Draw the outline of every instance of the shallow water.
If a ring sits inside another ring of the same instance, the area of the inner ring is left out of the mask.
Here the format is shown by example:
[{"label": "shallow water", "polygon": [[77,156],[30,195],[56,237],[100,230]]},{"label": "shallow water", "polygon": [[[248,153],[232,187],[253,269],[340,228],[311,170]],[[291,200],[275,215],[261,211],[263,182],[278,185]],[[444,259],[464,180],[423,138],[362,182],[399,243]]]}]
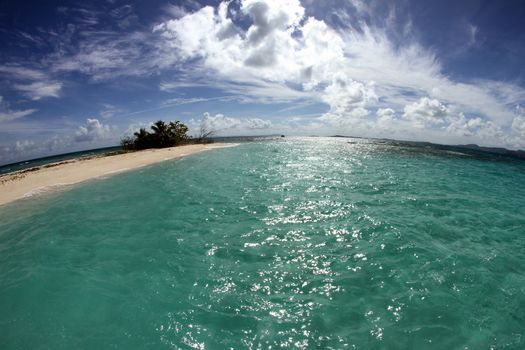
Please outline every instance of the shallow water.
[{"label": "shallow water", "polygon": [[0,208],[0,349],[182,348],[187,349],[267,348],[450,349],[521,349],[525,347],[525,165],[524,161],[480,159],[423,148],[377,144],[359,140],[308,138],[243,144],[237,147],[212,151],[79,185],[68,190],[47,194]]}]

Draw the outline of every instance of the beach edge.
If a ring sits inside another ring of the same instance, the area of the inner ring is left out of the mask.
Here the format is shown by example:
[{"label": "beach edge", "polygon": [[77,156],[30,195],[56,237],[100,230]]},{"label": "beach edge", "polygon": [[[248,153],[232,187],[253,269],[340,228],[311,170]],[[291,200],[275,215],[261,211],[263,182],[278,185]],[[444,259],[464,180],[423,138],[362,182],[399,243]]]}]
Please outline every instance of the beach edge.
[{"label": "beach edge", "polygon": [[158,149],[151,149],[84,159],[80,158],[34,168],[29,171],[18,171],[0,176],[0,206],[25,198],[36,195],[69,185],[77,184],[94,178],[106,177],[133,170],[149,165],[192,155],[198,153],[211,150],[236,146],[239,145],[234,143],[213,143],[211,144],[194,144]]}]

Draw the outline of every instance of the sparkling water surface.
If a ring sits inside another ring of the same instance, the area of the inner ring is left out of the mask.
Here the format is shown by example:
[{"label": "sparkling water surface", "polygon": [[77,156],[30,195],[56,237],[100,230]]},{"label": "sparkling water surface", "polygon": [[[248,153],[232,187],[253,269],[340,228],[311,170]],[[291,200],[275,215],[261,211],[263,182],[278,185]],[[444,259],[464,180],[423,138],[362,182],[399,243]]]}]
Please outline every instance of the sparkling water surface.
[{"label": "sparkling water surface", "polygon": [[525,162],[498,158],[479,158],[427,148],[397,146],[361,140],[306,138],[241,144],[236,147],[212,151],[77,185],[66,191],[50,193],[0,207],[0,349],[263,349],[292,348],[345,349],[525,349]]}]

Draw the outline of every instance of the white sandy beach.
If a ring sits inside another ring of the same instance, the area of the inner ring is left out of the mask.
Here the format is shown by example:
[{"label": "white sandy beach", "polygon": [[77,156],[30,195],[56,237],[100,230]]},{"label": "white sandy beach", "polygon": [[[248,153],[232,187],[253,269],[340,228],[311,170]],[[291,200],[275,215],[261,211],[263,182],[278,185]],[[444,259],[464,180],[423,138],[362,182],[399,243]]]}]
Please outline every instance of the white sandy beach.
[{"label": "white sandy beach", "polygon": [[108,156],[104,156],[87,159],[79,159],[60,162],[51,166],[43,166],[31,171],[20,171],[0,176],[0,206],[7,203],[61,186],[74,184],[102,176],[107,176],[134,169],[151,164],[185,156],[208,150],[232,146],[232,144],[206,144],[188,145],[162,149],[154,149]]}]

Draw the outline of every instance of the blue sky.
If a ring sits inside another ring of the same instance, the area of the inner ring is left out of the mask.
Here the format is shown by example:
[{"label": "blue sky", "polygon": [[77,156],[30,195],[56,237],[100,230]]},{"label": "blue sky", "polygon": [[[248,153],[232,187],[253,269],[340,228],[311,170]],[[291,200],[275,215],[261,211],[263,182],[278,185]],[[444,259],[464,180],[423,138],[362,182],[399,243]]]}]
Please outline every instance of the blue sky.
[{"label": "blue sky", "polygon": [[525,17],[525,4],[521,1],[480,1],[242,0],[225,2],[215,1],[107,1],[3,1],[0,7],[0,164],[47,155],[119,144],[120,138],[159,119],[180,120],[196,132],[202,123],[219,135],[252,135],[263,134],[328,135],[339,134],[427,141],[451,144],[473,143],[517,149],[525,149],[525,51],[525,33],[522,22]]}]

